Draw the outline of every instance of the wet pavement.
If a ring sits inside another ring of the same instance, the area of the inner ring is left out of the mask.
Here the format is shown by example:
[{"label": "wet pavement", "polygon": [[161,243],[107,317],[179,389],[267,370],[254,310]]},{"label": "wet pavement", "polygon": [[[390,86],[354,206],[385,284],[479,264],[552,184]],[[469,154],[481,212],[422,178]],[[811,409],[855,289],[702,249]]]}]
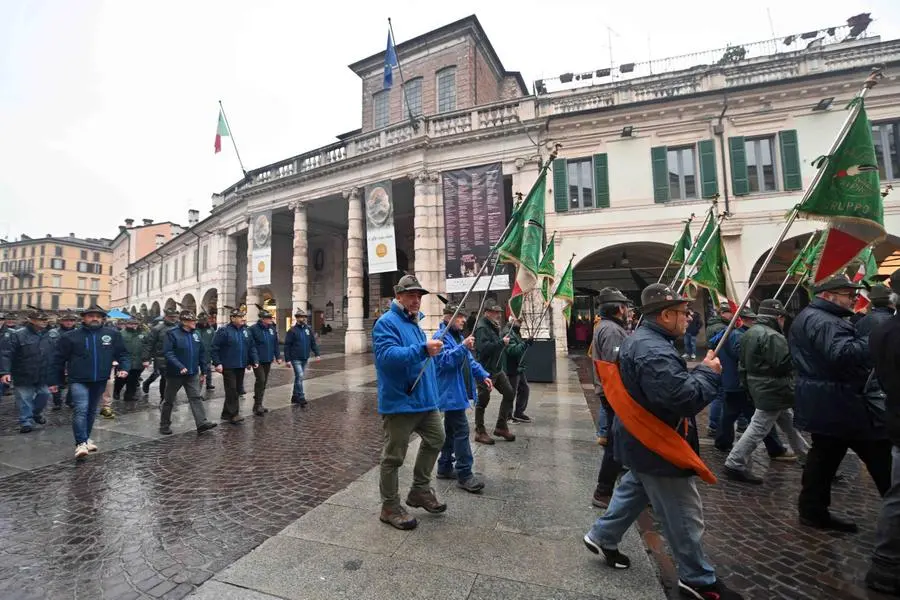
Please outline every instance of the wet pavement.
[{"label": "wet pavement", "polygon": [[[242,426],[224,426],[198,437],[182,396],[173,419],[174,436],[158,435],[158,391],[151,389],[150,399],[126,410],[117,402],[118,417],[110,421],[98,417],[94,437],[101,449],[84,463],[75,464],[68,410],[51,414],[47,428],[27,435],[18,434],[11,395],[1,399],[0,410],[0,598],[96,598],[123,600],[135,598],[180,598],[367,471],[379,457],[381,430],[373,391],[358,389],[373,378],[370,356],[330,358],[311,365],[307,394],[309,409],[289,406],[290,386],[291,372],[285,368],[274,373],[266,404],[273,410],[264,417],[248,417]],[[210,416],[219,416],[221,383],[206,405]],[[251,392],[242,404],[245,416],[252,402],[252,375],[247,378],[247,390]]]},{"label": "wet pavement", "polygon": [[[796,507],[802,470],[798,464],[771,463],[762,447],[754,454],[754,472],[766,479],[764,485],[754,486],[727,481],[723,473],[726,454],[715,449],[710,439],[701,437],[701,456],[720,480],[714,485],[698,483],[703,502],[706,527],[704,547],[717,572],[730,586],[753,599],[885,599],[889,597],[865,588],[863,579],[868,568],[873,544],[875,523],[880,509],[880,497],[866,470],[855,455],[847,454],[840,471],[846,479],[832,487],[832,510],[856,521],[860,528],[859,534],[826,533],[799,525]],[[677,575],[660,533],[648,510],[640,521],[643,537],[660,567],[666,587],[671,591],[677,583]],[[586,400],[596,416],[597,403],[590,377],[590,360],[578,356],[576,360]],[[707,410],[698,417],[699,431],[706,432]]]}]

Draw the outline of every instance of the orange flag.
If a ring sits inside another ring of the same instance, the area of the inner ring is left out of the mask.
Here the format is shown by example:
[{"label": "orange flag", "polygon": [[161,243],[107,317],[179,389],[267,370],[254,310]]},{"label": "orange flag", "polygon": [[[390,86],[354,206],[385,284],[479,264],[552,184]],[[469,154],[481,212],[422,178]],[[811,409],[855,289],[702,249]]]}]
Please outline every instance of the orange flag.
[{"label": "orange flag", "polygon": [[635,401],[626,390],[617,365],[609,362],[594,360],[595,369],[602,383],[605,396],[627,431],[646,447],[670,463],[680,468],[693,470],[706,483],[717,483],[717,478],[684,438],[673,429]]}]

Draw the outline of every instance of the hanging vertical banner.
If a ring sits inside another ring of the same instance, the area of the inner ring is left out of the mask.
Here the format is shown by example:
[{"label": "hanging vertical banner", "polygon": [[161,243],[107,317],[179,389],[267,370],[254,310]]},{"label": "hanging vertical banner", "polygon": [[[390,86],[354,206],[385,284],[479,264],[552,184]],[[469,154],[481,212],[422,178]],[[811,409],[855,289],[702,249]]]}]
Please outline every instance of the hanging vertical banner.
[{"label": "hanging vertical banner", "polygon": [[251,282],[253,287],[271,285],[271,210],[255,214],[252,220],[252,249],[251,253],[252,267],[252,275]]},{"label": "hanging vertical banner", "polygon": [[[462,293],[468,290],[489,255],[492,245],[496,243],[506,227],[506,215],[503,191],[502,164],[497,163],[483,166],[444,172],[442,174],[442,188],[444,209],[446,289],[448,293]],[[509,276],[499,269],[491,285],[492,290],[509,289]],[[488,265],[473,291],[487,291],[492,265]]]},{"label": "hanging vertical banner", "polygon": [[365,207],[367,235],[368,273],[373,274],[397,271],[397,257],[392,200],[392,184],[389,180],[366,186]]}]

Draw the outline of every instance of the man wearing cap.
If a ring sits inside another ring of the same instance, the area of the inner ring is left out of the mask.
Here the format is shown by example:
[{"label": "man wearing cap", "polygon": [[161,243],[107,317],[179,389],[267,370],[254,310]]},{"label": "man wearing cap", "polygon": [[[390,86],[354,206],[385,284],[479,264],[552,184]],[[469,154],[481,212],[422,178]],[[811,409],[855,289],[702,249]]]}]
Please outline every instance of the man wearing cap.
[{"label": "man wearing cap", "polygon": [[869,310],[856,324],[856,328],[858,333],[863,336],[868,336],[876,329],[890,320],[894,316],[896,309],[895,296],[888,287],[879,283],[872,286],[868,293],[870,305]]},{"label": "man wearing cap", "polygon": [[438,387],[440,395],[440,408],[444,413],[444,425],[445,441],[438,460],[437,478],[442,479],[456,479],[458,487],[472,493],[478,493],[485,487],[482,475],[473,472],[473,456],[469,435],[469,427],[466,413],[475,395],[477,381],[489,387],[493,384],[486,371],[474,358],[471,351],[476,343],[473,336],[462,337],[467,316],[463,313],[458,313],[456,305],[446,304],[444,310],[443,321],[432,339],[442,339],[444,343],[443,349],[436,359]]},{"label": "man wearing cap", "polygon": [[179,315],[181,326],[168,330],[164,346],[164,353],[167,363],[166,377],[168,381],[165,398],[161,408],[160,426],[159,430],[162,435],[172,435],[171,422],[171,415],[178,391],[184,386],[198,433],[202,433],[218,425],[208,421],[203,403],[202,387],[205,377],[205,366],[209,362],[199,334],[196,330],[196,316],[190,310],[183,310]]},{"label": "man wearing cap", "polygon": [[[719,353],[722,369],[722,387],[725,393],[720,424],[714,444],[717,449],[723,452],[730,452],[733,446],[735,424],[741,416],[748,422],[753,417],[754,407],[748,396],[746,389],[739,375],[739,362],[741,342],[742,337],[754,322],[757,316],[747,307],[740,312],[740,327],[736,326]],[[796,455],[789,453],[779,440],[775,431],[771,429],[763,439],[770,459],[785,462],[797,461]],[[724,334],[724,330],[710,337],[709,344],[710,348],[716,347]]]},{"label": "man wearing cap", "polygon": [[144,340],[143,359],[143,367],[149,366],[152,362],[154,370],[150,377],[142,383],[142,390],[144,395],[148,395],[150,386],[156,378],[160,378],[159,388],[161,403],[165,396],[166,384],[166,360],[164,354],[165,335],[178,325],[178,311],[174,308],[165,308],[163,321],[153,326]]},{"label": "man wearing cap", "polygon": [[215,332],[215,327],[210,325],[208,313],[202,312],[197,315],[197,326],[196,330],[200,336],[204,349],[206,353],[207,361],[204,367],[203,371],[206,376],[206,390],[214,390],[216,386],[212,383],[211,370],[211,350],[212,342]]},{"label": "man wearing cap", "polygon": [[225,398],[221,414],[221,420],[236,425],[241,423],[239,392],[243,385],[245,370],[258,367],[259,362],[256,345],[250,337],[246,324],[245,313],[236,307],[230,311],[230,324],[217,330],[212,342],[212,362],[217,372],[223,375]]},{"label": "man wearing cap", "polygon": [[[508,430],[507,419],[512,410],[515,398],[515,391],[512,387],[504,370],[505,355],[511,340],[509,336],[501,337],[499,323],[503,310],[499,305],[491,304],[485,308],[484,315],[476,324],[474,332],[476,354],[479,362],[488,373],[495,389],[502,395],[498,416],[493,435],[510,442],[515,440],[515,436]],[[495,441],[487,434],[484,423],[485,411],[489,403],[492,389],[482,383],[478,383],[478,400],[475,410],[476,442],[491,445]]]},{"label": "man wearing cap", "polygon": [[[0,311],[0,353],[8,342],[11,334],[11,331],[6,324],[6,313]],[[9,386],[0,379],[0,397],[6,395]]]},{"label": "man wearing cap", "polygon": [[859,334],[848,320],[862,284],[852,282],[842,273],[814,287],[815,298],[798,315],[791,328],[789,344],[796,374],[796,411],[795,422],[799,428],[811,434],[812,444],[804,470],[798,505],[801,524],[816,528],[856,533],[858,527],[853,522],[833,516],[829,510],[832,480],[848,449],[852,449],[865,464],[881,495],[889,491],[891,480],[891,445],[882,427],[876,427],[862,392],[874,366],[867,339]]},{"label": "man wearing cap", "polygon": [[102,326],[102,320],[106,314],[105,310],[95,305],[83,311],[81,327],[61,337],[57,345],[51,377],[53,385],[49,391],[54,392],[62,379],[63,373],[67,373],[74,404],[74,411],[72,423],[76,447],[75,454],[77,460],[98,449],[90,438],[99,403],[105,390],[114,362],[118,363],[117,377],[126,378],[130,367],[130,359],[120,334],[116,329]]},{"label": "man wearing cap", "polygon": [[[614,363],[618,358],[619,349],[628,335],[626,328],[626,319],[628,314],[627,297],[616,288],[608,287],[600,290],[598,297],[600,320],[594,331],[592,347],[592,359]],[[615,483],[622,469],[621,463],[615,459],[614,450],[615,436],[612,425],[616,413],[609,403],[603,390],[602,384],[594,369],[594,379],[595,391],[606,414],[606,443],[592,502],[595,507],[606,508],[612,495]]]},{"label": "man wearing cap", "polygon": [[725,474],[730,479],[747,483],[760,484],[764,481],[752,473],[749,467],[750,457],[757,446],[777,423],[786,435],[795,455],[804,460],[810,447],[793,426],[793,409],[795,398],[793,365],[787,341],[783,333],[787,313],[778,299],[766,299],[760,305],[756,321],[743,335],[740,342],[739,371],[743,386],[755,408],[749,426],[738,442],[732,449],[725,462]]},{"label": "man wearing cap", "polygon": [[[665,458],[661,450],[645,446],[622,422],[629,414],[618,413],[613,425],[616,457],[629,469],[615,489],[607,511],[584,537],[584,543],[592,552],[603,555],[606,563],[613,568],[627,569],[631,560],[618,550],[619,542],[650,502],[675,559],[679,576],[678,590],[686,596],[703,600],[741,600],[742,596],[728,589],[708,562],[701,543],[704,528],[701,499],[694,479],[695,469],[681,468]],[[684,335],[689,322],[689,298],[682,297],[665,284],[651,284],[644,289],[641,296],[644,319],[640,327],[622,342],[618,356],[619,373],[630,404],[650,414],[668,437],[679,441],[682,448],[687,444],[695,463],[699,460],[699,442],[694,416],[712,401],[719,386],[721,367],[718,359],[709,352],[700,364],[691,371],[673,344]]]},{"label": "man wearing cap", "polygon": [[530,389],[525,372],[526,366],[525,359],[527,355],[527,349],[533,344],[533,340],[524,340],[521,335],[521,322],[514,316],[510,316],[508,323],[504,329],[502,335],[510,338],[510,343],[506,349],[505,371],[511,387],[516,393],[514,407],[507,416],[508,421],[519,423],[533,423],[532,419],[525,413],[530,395]]},{"label": "man wearing cap", "polygon": [[[890,489],[885,495],[876,528],[875,543],[871,566],[866,578],[867,585],[875,590],[900,596],[900,317],[894,316],[873,329],[869,335],[870,350],[874,361],[875,374],[886,396],[884,417],[887,433],[892,444],[893,463]],[[890,276],[891,302],[895,305],[900,291],[900,268]],[[870,292],[870,301],[874,302]]]},{"label": "man wearing cap", "polygon": [[27,314],[28,320],[24,326],[11,333],[0,349],[0,381],[5,385],[15,382],[14,390],[18,411],[18,416],[21,433],[30,433],[36,425],[42,425],[46,423],[43,411],[50,398],[48,386],[56,344],[59,338],[58,332],[47,326],[48,316],[40,309],[32,309]]},{"label": "man wearing cap", "polygon": [[685,352],[683,358],[695,360],[697,355],[697,339],[703,324],[701,319],[699,313],[691,308],[691,321],[685,334],[684,339],[684,346]]},{"label": "man wearing cap", "polygon": [[439,396],[435,358],[442,352],[442,340],[427,338],[418,321],[422,295],[428,293],[413,275],[404,275],[395,287],[395,298],[389,310],[378,319],[372,332],[378,390],[378,412],[382,415],[384,435],[380,474],[381,521],[399,529],[406,530],[416,527],[417,521],[407,513],[400,503],[398,470],[405,460],[411,434],[416,432],[421,440],[413,470],[413,483],[406,500],[407,506],[424,508],[428,513],[443,513],[447,505],[438,500],[430,486],[431,474],[444,442],[444,429],[439,410]]},{"label": "man wearing cap", "polygon": [[298,404],[302,407],[307,406],[303,384],[304,376],[310,356],[314,354],[317,360],[320,358],[320,352],[313,332],[307,322],[307,315],[301,308],[297,308],[294,315],[295,319],[295,324],[286,334],[284,345],[284,362],[294,370],[294,380],[291,400],[291,404]]},{"label": "man wearing cap", "polygon": [[[724,332],[733,317],[733,313],[730,303],[726,302],[721,302],[718,308],[718,311],[708,318],[705,335],[707,340]],[[716,397],[709,407],[709,413],[707,437],[715,439],[717,437],[719,425],[722,418],[725,392],[721,387]]]},{"label": "man wearing cap", "polygon": [[253,413],[257,416],[262,416],[269,411],[263,407],[264,395],[272,362],[282,363],[279,338],[272,313],[259,306],[258,322],[249,328],[250,337],[256,347],[258,358],[258,366],[254,367],[254,398]]},{"label": "man wearing cap", "polygon": [[114,385],[113,398],[119,400],[123,387],[125,390],[124,400],[128,402],[135,401],[136,397],[139,379],[143,371],[142,357],[145,334],[139,328],[139,322],[135,317],[131,317],[125,321],[125,328],[120,333],[130,358],[130,368],[126,379],[116,378]]},{"label": "man wearing cap", "polygon": [[[59,316],[57,329],[60,335],[64,335],[76,329],[76,325],[78,321],[77,315],[73,311],[67,310]],[[73,408],[74,404],[71,397],[71,388],[68,387],[64,378],[61,385],[53,395],[54,411],[62,410],[62,393],[61,388],[66,386],[66,398],[65,403],[69,408]]]}]

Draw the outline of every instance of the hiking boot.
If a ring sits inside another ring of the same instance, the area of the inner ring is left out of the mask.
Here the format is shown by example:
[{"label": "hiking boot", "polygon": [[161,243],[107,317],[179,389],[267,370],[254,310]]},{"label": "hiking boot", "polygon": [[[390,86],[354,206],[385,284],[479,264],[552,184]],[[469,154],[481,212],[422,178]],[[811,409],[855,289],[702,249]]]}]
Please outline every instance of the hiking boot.
[{"label": "hiking boot", "polygon": [[484,430],[476,431],[474,439],[475,442],[488,445],[492,445],[495,444],[495,440],[490,437]]},{"label": "hiking boot", "polygon": [[34,415],[33,417],[33,421],[37,424],[41,425],[45,425],[47,421],[46,422],[46,418],[42,415]]},{"label": "hiking boot", "polygon": [[197,429],[198,434],[215,428],[219,424],[209,421],[205,421],[198,426]]},{"label": "hiking boot", "polygon": [[238,415],[238,416],[233,417],[229,418],[223,418],[222,421],[227,422],[233,425],[237,425],[241,424],[244,420],[244,417]]},{"label": "hiking boot", "polygon": [[474,473],[467,478],[457,482],[457,487],[471,493],[480,493],[483,489],[485,485],[483,478],[478,474]]},{"label": "hiking boot", "polygon": [[772,456],[769,458],[773,461],[789,463],[798,461],[798,456],[792,452],[786,450],[786,451],[781,454]]},{"label": "hiking boot", "polygon": [[171,435],[173,432],[170,426],[168,425],[161,425],[159,429],[159,433],[165,435]]},{"label": "hiking boot", "polygon": [[858,529],[857,525],[851,521],[845,520],[829,515],[822,517],[805,516],[801,515],[799,520],[802,525],[823,530],[828,530],[847,533],[857,533]]},{"label": "hiking boot", "polygon": [[590,538],[589,534],[585,534],[583,541],[588,550],[598,555],[602,554],[607,565],[616,569],[628,569],[631,564],[629,557],[623,554],[617,549],[612,550],[603,548]]},{"label": "hiking boot", "polygon": [[893,573],[886,573],[879,571],[872,567],[866,575],[865,580],[866,585],[871,589],[891,595],[900,596],[900,575]]},{"label": "hiking boot", "polygon": [[501,438],[508,442],[516,441],[516,436],[510,432],[507,428],[499,429],[501,428],[496,428],[493,432],[493,436]]},{"label": "hiking boot", "polygon": [[253,414],[256,416],[264,416],[268,410],[263,408],[262,406],[255,406],[253,409]]},{"label": "hiking boot", "polygon": [[513,415],[512,421],[518,423],[533,423],[533,419],[523,413],[518,415]]},{"label": "hiking boot", "polygon": [[209,391],[215,390],[215,386],[211,384],[207,384],[206,386],[206,390]]},{"label": "hiking boot", "polygon": [[20,428],[20,433],[24,434],[29,433],[33,431],[33,427],[30,425],[22,425]]},{"label": "hiking boot", "polygon": [[417,521],[414,517],[410,516],[402,506],[392,507],[383,506],[379,519],[381,522],[389,524],[394,527],[401,530],[409,530],[414,529],[417,525]]},{"label": "hiking boot", "polygon": [[450,471],[442,471],[438,470],[436,474],[436,479],[449,480],[455,480],[459,477],[455,469],[451,469]]},{"label": "hiking boot", "polygon": [[749,470],[743,470],[735,469],[725,466],[724,468],[724,472],[727,478],[731,480],[750,484],[759,485],[763,483],[763,479],[754,475]]},{"label": "hiking boot", "polygon": [[406,499],[406,504],[411,507],[416,508],[423,508],[428,512],[434,514],[442,513],[446,510],[447,505],[438,501],[432,489],[423,490],[411,489]]},{"label": "hiking boot", "polygon": [[678,586],[679,592],[683,597],[691,598],[697,600],[744,600],[742,595],[726,587],[724,583],[720,580],[708,585],[692,585],[679,580]]}]

